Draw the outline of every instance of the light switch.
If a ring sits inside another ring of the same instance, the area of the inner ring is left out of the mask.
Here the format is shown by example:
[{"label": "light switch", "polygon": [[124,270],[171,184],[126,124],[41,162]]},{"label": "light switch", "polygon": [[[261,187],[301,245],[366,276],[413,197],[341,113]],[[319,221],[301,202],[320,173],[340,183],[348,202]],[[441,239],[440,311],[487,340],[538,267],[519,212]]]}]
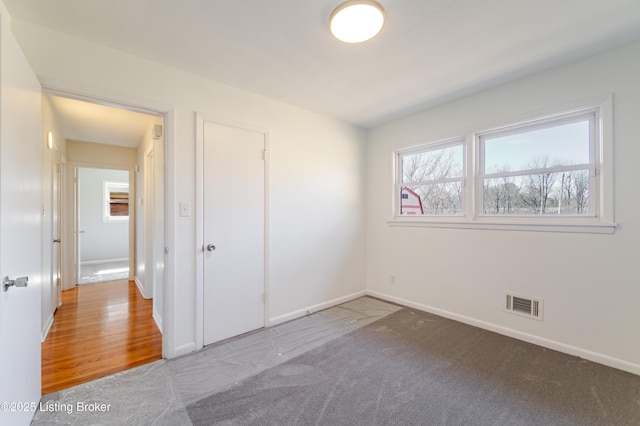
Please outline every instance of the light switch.
[{"label": "light switch", "polygon": [[179,211],[180,217],[190,217],[190,204],[186,202],[182,202],[180,203],[179,204]]}]

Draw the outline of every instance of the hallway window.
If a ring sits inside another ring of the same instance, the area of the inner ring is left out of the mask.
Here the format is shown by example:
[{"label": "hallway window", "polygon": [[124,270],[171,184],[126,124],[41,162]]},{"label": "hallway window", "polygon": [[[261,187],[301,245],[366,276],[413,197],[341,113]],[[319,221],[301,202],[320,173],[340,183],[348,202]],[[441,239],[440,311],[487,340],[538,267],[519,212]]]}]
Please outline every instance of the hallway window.
[{"label": "hallway window", "polygon": [[104,181],[104,206],[103,208],[105,221],[126,221],[129,217],[129,187],[127,183],[113,182]]}]

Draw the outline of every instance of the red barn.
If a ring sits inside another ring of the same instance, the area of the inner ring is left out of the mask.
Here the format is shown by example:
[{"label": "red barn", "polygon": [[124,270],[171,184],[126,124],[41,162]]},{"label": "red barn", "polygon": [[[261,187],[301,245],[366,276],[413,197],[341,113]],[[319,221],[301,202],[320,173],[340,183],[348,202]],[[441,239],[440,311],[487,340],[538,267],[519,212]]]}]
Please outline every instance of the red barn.
[{"label": "red barn", "polygon": [[421,198],[417,193],[406,187],[403,187],[401,191],[401,205],[400,214],[405,215],[424,214]]}]

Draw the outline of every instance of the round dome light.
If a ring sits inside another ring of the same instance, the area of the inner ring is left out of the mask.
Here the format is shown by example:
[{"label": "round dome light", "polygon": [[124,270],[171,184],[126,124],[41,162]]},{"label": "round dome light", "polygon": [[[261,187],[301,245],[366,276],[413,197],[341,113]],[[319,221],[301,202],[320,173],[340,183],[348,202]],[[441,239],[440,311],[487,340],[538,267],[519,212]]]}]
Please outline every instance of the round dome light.
[{"label": "round dome light", "polygon": [[348,43],[358,43],[366,41],[376,36],[383,29],[385,18],[384,11],[381,5],[375,1],[371,0],[355,0],[345,2],[338,6],[331,15],[330,20],[330,27],[332,35],[339,40]]}]

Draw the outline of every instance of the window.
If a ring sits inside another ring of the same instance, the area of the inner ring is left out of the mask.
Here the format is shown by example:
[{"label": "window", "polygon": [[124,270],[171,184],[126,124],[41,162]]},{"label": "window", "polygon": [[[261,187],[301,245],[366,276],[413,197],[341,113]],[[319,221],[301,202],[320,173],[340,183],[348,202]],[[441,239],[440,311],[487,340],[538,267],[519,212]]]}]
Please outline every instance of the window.
[{"label": "window", "polygon": [[611,96],[603,100],[525,121],[471,134],[449,141],[432,143],[396,152],[396,173],[394,197],[394,217],[389,224],[459,227],[483,227],[505,229],[535,229],[580,232],[613,232],[615,225],[612,220],[613,194],[612,175]]},{"label": "window", "polygon": [[464,139],[442,144],[436,144],[416,150],[399,153],[400,166],[398,170],[399,191],[401,198],[399,215],[462,215],[462,186],[464,178]]},{"label": "window", "polygon": [[481,215],[595,215],[590,202],[590,188],[595,188],[595,111],[574,116],[556,118],[511,129],[481,134],[478,138],[480,157],[480,182],[482,186],[482,198]]},{"label": "window", "polygon": [[128,183],[114,182],[105,182],[104,183],[103,210],[104,221],[125,221],[129,219],[129,188]]}]

